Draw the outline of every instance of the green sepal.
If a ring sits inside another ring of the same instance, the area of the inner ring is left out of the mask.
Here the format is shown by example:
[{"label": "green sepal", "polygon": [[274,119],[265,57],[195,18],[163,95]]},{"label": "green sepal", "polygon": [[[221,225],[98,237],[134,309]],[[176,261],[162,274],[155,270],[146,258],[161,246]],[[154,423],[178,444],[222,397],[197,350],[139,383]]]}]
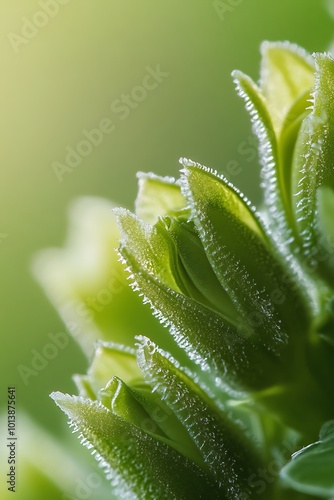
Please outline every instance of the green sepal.
[{"label": "green sepal", "polygon": [[126,248],[133,256],[141,267],[147,270],[152,276],[156,276],[168,286],[179,292],[183,291],[183,284],[178,271],[178,266],[176,249],[174,243],[168,237],[164,224],[160,221],[153,226],[143,221],[126,209],[116,209],[115,212],[121,232],[121,249]]},{"label": "green sepal", "polygon": [[[75,381],[79,389],[80,396],[101,402],[105,406],[115,414],[132,424],[137,425],[145,431],[153,435],[170,439],[173,443],[173,447],[187,456],[194,455],[193,444],[184,432],[179,423],[168,407],[158,398],[156,394],[152,394],[137,363],[135,350],[122,346],[110,343],[98,342],[96,348],[94,358],[86,376],[75,376]],[[126,384],[120,377],[127,381]]]},{"label": "green sepal", "polygon": [[216,498],[217,493],[209,478],[192,462],[180,454],[168,445],[145,432],[136,425],[133,425],[114,414],[104,406],[97,402],[93,402],[79,397],[66,395],[58,392],[50,395],[68,417],[75,431],[79,431],[82,444],[92,451],[100,465],[113,485],[113,490],[121,499],[131,494],[137,498],[148,498],[148,491],[151,498],[167,499],[172,498],[186,498],[190,496],[198,498]]},{"label": "green sepal", "polygon": [[291,165],[295,142],[303,119],[308,112],[310,95],[314,82],[314,62],[310,55],[298,46],[285,42],[263,42],[262,47],[261,78],[259,87],[247,76],[238,71],[233,72],[234,80],[239,94],[244,100],[251,117],[254,131],[259,140],[259,150],[262,167],[261,173],[265,204],[269,216],[268,223],[273,237],[280,249],[287,259],[291,260],[291,254],[298,252],[295,222],[292,211],[291,188]]},{"label": "green sepal", "polygon": [[201,243],[192,224],[183,217],[177,218],[166,216],[162,217],[152,226],[141,220],[129,211],[122,209],[115,210],[121,231],[121,252],[130,254],[136,261],[139,267],[158,279],[167,286],[176,291],[192,298],[203,305],[216,310],[225,317],[238,322],[238,315],[229,296],[221,286],[211,267]]},{"label": "green sepal", "polygon": [[[232,326],[220,315],[211,309],[188,296],[189,287],[185,286],[178,269],[177,256],[177,251],[173,240],[162,242],[161,249],[168,249],[168,245],[175,251],[166,263],[164,259],[164,254],[157,243],[158,237],[162,239],[170,237],[165,231],[161,220],[159,225],[153,227],[141,221],[130,212],[123,209],[116,211],[122,234],[120,251],[131,274],[134,289],[139,291],[144,297],[144,301],[150,303],[154,313],[165,326],[170,328],[176,342],[190,359],[201,365],[202,369],[209,370],[209,365],[214,373],[220,373],[220,380],[228,365],[231,378],[239,368],[243,372],[249,364],[246,360],[242,349],[245,334],[242,323]],[[211,361],[213,351],[217,353]],[[237,362],[237,359],[243,359],[243,362]],[[182,309],[184,314],[179,314]],[[205,334],[210,330],[210,335]]]},{"label": "green sepal", "polygon": [[323,185],[328,185],[334,188],[334,174],[332,165],[334,153],[334,101],[333,97],[334,83],[334,60],[331,54],[320,54],[318,53],[314,55],[316,68],[316,72],[315,87],[313,97],[313,114],[320,120],[324,122],[325,124],[321,147],[322,151],[322,160],[317,169],[319,178],[319,184]]},{"label": "green sepal", "polygon": [[333,270],[329,264],[330,258],[328,251],[328,246],[319,230],[319,220],[318,216],[319,204],[319,188],[334,188],[334,178],[332,164],[334,152],[334,107],[333,96],[334,60],[330,55],[322,54],[315,54],[316,75],[310,115],[304,119],[297,141],[293,158],[292,199],[296,224],[302,249],[303,263],[309,273],[318,275],[324,280],[333,285]]},{"label": "green sepal", "polygon": [[288,286],[285,280],[290,274],[288,268],[284,268],[276,258],[271,241],[265,236],[261,222],[249,203],[232,185],[209,169],[183,158],[183,180],[184,192],[189,202],[198,232],[211,265],[221,284],[229,294],[240,314],[253,330],[255,335],[267,349],[277,354],[291,339],[291,331],[296,339],[307,323],[308,314],[300,293]]},{"label": "green sepal", "polygon": [[328,278],[331,278],[331,284],[334,285],[334,226],[333,222],[334,206],[334,192],[333,188],[324,186],[319,188],[317,191],[316,202],[316,215],[315,232],[316,230],[318,244],[317,249],[317,259],[320,266],[325,270]]},{"label": "green sepal", "polygon": [[247,480],[252,471],[261,464],[259,460],[247,445],[241,431],[223,414],[217,411],[215,405],[199,387],[196,383],[192,374],[187,374],[171,356],[161,350],[147,338],[139,337],[140,344],[138,350],[138,362],[152,388],[159,393],[163,401],[170,407],[189,434],[202,456],[206,468],[213,476],[223,494],[230,499],[238,498],[243,499],[251,498],[251,489]]},{"label": "green sepal", "polygon": [[146,383],[146,388],[131,388],[132,394],[145,410],[149,416],[151,420],[146,420],[144,424],[145,431],[157,434],[157,429],[159,429],[161,435],[165,436],[169,441],[169,445],[190,459],[199,466],[203,465],[200,455],[195,445],[174,413],[161,399],[158,393],[152,391],[151,386]]},{"label": "green sepal", "polygon": [[268,224],[273,236],[279,247],[285,255],[290,255],[294,242],[293,228],[289,214],[289,201],[281,171],[281,164],[279,156],[279,147],[277,134],[275,133],[272,119],[269,113],[266,101],[259,87],[246,75],[239,71],[234,71],[232,74],[239,96],[244,100],[246,108],[250,115],[254,132],[258,139],[259,143],[259,154],[262,166],[261,173],[265,207],[268,212]]},{"label": "green sepal", "polygon": [[142,387],[140,389],[127,386],[125,383],[116,377],[113,377],[108,383],[106,387],[100,391],[102,404],[112,411],[112,413],[132,424],[137,426],[147,433],[159,440],[166,443],[181,454],[190,459],[198,465],[202,467],[201,457],[193,442],[176,417],[171,409],[152,392],[150,387],[146,383],[146,388]]},{"label": "green sepal", "polygon": [[316,213],[317,217],[317,227],[319,234],[319,238],[322,242],[324,247],[331,255],[334,251],[334,226],[333,222],[334,206],[334,190],[329,187],[320,187],[317,191],[317,209]]},{"label": "green sepal", "polygon": [[298,237],[302,250],[303,254],[308,260],[307,264],[312,268],[316,267],[317,263],[312,258],[312,250],[316,244],[315,227],[316,194],[321,174],[320,170],[322,163],[322,139],[325,129],[325,120],[312,114],[304,119],[297,141],[295,148],[292,167],[293,171],[292,180],[292,203],[294,211],[296,225],[298,232]]},{"label": "green sepal", "polygon": [[164,218],[164,222],[168,225],[168,233],[175,243],[179,259],[188,279],[184,280],[191,284],[188,289],[188,295],[197,301],[213,309],[220,314],[234,322],[238,321],[239,316],[231,299],[219,282],[209,262],[201,241],[193,225],[190,221],[179,220],[175,218]]},{"label": "green sepal", "polygon": [[292,166],[294,160],[295,148],[303,121],[309,114],[310,98],[310,89],[308,89],[294,104],[286,116],[278,141],[278,145],[280,168],[280,176],[282,184],[282,188],[285,194],[285,208],[288,220],[294,236],[291,242],[291,250],[297,253],[299,252],[297,230],[293,213],[292,186],[293,169]]},{"label": "green sepal", "polygon": [[316,209],[316,202],[317,188],[324,185],[334,187],[334,177],[332,165],[332,160],[334,153],[334,105],[333,96],[334,62],[331,56],[324,54],[315,54],[316,66],[316,77],[310,116],[305,119],[296,148],[293,168],[294,182],[295,215],[304,246],[304,252],[307,253],[312,243]]},{"label": "green sepal", "polygon": [[156,436],[165,437],[166,436],[151,418],[147,411],[144,409],[143,405],[139,403],[130,387],[127,386],[122,380],[115,376],[113,376],[106,385],[106,387],[100,390],[101,402],[102,404],[112,411],[112,413],[132,424],[136,425],[146,432]]},{"label": "green sepal", "polygon": [[245,388],[253,388],[264,387],[273,382],[277,376],[282,370],[279,361],[270,354],[244,327],[243,323],[233,325],[217,313],[187,296],[177,292],[169,287],[140,267],[127,248],[123,247],[122,254],[132,275],[134,289],[140,292],[145,302],[149,303],[155,315],[164,326],[168,328],[176,343],[180,348],[176,355],[179,359],[185,354],[188,359],[199,365],[201,370],[207,373],[211,381],[210,385],[219,392],[226,391],[234,395],[243,394]]}]

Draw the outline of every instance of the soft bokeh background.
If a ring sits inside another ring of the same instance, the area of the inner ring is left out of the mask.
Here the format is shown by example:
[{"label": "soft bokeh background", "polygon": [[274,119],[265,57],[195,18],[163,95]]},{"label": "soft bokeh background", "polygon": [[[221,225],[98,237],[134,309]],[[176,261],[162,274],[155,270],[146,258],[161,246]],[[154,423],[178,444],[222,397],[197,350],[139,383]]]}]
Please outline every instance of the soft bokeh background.
[{"label": "soft bokeh background", "polygon": [[[11,2],[2,2],[0,8],[0,58],[1,62],[0,123],[1,136],[0,229],[1,385],[1,405],[5,405],[7,385],[16,385],[19,411],[28,410],[35,421],[56,435],[64,432],[65,419],[47,396],[53,390],[74,391],[71,374],[86,370],[86,361],[73,340],[38,376],[31,376],[26,386],[17,371],[18,365],[31,366],[32,348],[40,352],[47,341],[47,334],[64,330],[62,323],[31,275],[31,259],[38,250],[51,246],[61,246],[65,237],[68,205],[76,196],[89,195],[106,197],[131,208],[136,191],[135,172],[140,170],[177,175],[179,156],[185,156],[225,172],[232,160],[240,172],[230,179],[255,202],[259,200],[258,171],[248,119],[240,99],[235,95],[230,73],[235,67],[258,79],[259,47],[262,40],[291,40],[312,52],[327,50],[332,39],[334,23],[320,0],[279,0],[227,0],[220,3],[225,12],[218,13],[213,1],[176,0],[162,1],[111,0],[107,2],[87,0],[63,0],[56,14],[34,32],[31,27],[25,42],[20,37],[28,19],[43,23],[37,13],[47,1],[18,0]],[[111,118],[116,128],[70,173],[65,173],[60,183],[52,166],[55,161],[64,163],[67,147],[75,147],[83,138],[82,129],[95,129],[103,118]],[[149,66],[154,69],[157,65],[169,75],[122,121],[121,114],[111,110],[111,103],[141,84]]]}]

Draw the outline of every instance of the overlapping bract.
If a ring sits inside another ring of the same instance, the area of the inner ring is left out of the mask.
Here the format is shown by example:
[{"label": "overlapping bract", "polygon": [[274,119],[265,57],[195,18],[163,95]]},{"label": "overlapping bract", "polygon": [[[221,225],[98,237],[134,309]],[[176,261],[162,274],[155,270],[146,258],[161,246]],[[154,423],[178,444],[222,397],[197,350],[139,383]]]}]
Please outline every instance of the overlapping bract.
[{"label": "overlapping bract", "polygon": [[[132,335],[141,334],[135,347],[127,328],[137,311],[130,306],[125,313],[126,347],[111,342],[120,342],[121,335],[113,335],[112,328],[102,329],[101,339],[109,342],[98,343],[92,365],[87,376],[76,376],[80,397],[53,393],[55,400],[82,434],[84,443],[95,450],[117,493],[124,498],[214,498],[243,499],[254,498],[253,475],[276,457],[282,440],[289,436],[304,443],[315,438],[321,425],[334,416],[334,403],[330,382],[334,374],[333,264],[334,244],[333,218],[334,210],[334,61],[329,54],[308,55],[298,47],[285,43],[264,43],[262,49],[261,79],[259,85],[238,71],[233,74],[239,94],[245,100],[259,143],[265,204],[259,214],[237,189],[211,169],[182,158],[180,180],[140,173],[136,213],[123,209],[114,210],[120,230],[120,255],[132,287],[148,305],[142,307],[144,320],[150,307],[165,329],[158,323],[138,323]],[[324,478],[322,488],[312,476],[307,483],[301,471],[305,462],[316,470],[323,462],[317,462],[318,455],[305,452],[284,468],[282,478],[295,490],[326,497],[333,493],[333,482]],[[271,487],[276,488],[275,497],[279,499],[281,484],[268,482],[263,498],[271,498]],[[334,460],[331,440],[326,449],[326,464]],[[47,288],[52,296],[52,275],[48,273]],[[74,295],[82,301],[85,296],[78,288]],[[300,411],[308,415],[306,419],[300,419]]]}]

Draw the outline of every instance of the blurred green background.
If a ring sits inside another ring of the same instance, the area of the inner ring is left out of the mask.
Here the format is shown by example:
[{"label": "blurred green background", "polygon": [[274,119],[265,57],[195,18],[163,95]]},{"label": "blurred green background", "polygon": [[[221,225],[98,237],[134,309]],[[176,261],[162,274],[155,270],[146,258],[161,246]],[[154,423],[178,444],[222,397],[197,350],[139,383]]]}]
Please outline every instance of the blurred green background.
[{"label": "blurred green background", "polygon": [[[185,156],[224,172],[232,162],[237,162],[240,172],[230,179],[256,203],[260,198],[258,168],[250,135],[250,124],[241,101],[235,94],[230,72],[236,67],[258,79],[259,47],[262,40],[291,40],[312,52],[327,50],[332,39],[334,24],[323,2],[316,0],[275,1],[259,0],[194,1],[114,0],[107,2],[87,0],[61,0],[51,9],[55,1],[18,0],[2,2],[0,7],[1,109],[0,255],[1,361],[1,405],[5,405],[7,385],[16,385],[19,410],[26,408],[36,421],[56,434],[64,431],[64,417],[47,396],[53,390],[74,391],[71,375],[86,370],[86,361],[73,340],[37,377],[30,377],[28,385],[24,384],[16,369],[19,364],[30,366],[33,348],[40,352],[49,334],[64,330],[62,323],[31,275],[31,259],[37,251],[46,247],[62,245],[66,234],[68,204],[79,195],[93,195],[109,198],[121,205],[132,208],[136,190],[136,170],[154,171],[160,174],[177,175],[179,156]],[[114,128],[73,171],[64,173],[61,183],[53,168],[54,162],[65,163],[66,147],[75,148],[84,137],[81,130],[96,128],[104,117],[113,120]],[[143,82],[148,67],[158,66],[169,75],[125,116],[110,106]],[[45,16],[38,14],[48,2],[50,13]]]}]

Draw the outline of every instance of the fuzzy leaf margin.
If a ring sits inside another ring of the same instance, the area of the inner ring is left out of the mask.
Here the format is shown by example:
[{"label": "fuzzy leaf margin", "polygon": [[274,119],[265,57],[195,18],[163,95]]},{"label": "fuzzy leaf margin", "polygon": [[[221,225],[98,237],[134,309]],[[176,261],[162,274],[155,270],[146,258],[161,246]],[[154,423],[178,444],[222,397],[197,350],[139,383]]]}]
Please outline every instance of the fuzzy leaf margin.
[{"label": "fuzzy leaf margin", "polygon": [[213,485],[203,473],[200,468],[178,453],[164,442],[159,441],[143,431],[135,425],[131,424],[114,414],[105,407],[99,403],[78,397],[57,392],[50,395],[55,402],[69,418],[74,431],[79,431],[82,444],[90,449],[111,482],[115,492],[121,498],[159,498],[164,499],[175,498],[186,499],[191,495],[197,498],[215,498],[216,493]]}]

